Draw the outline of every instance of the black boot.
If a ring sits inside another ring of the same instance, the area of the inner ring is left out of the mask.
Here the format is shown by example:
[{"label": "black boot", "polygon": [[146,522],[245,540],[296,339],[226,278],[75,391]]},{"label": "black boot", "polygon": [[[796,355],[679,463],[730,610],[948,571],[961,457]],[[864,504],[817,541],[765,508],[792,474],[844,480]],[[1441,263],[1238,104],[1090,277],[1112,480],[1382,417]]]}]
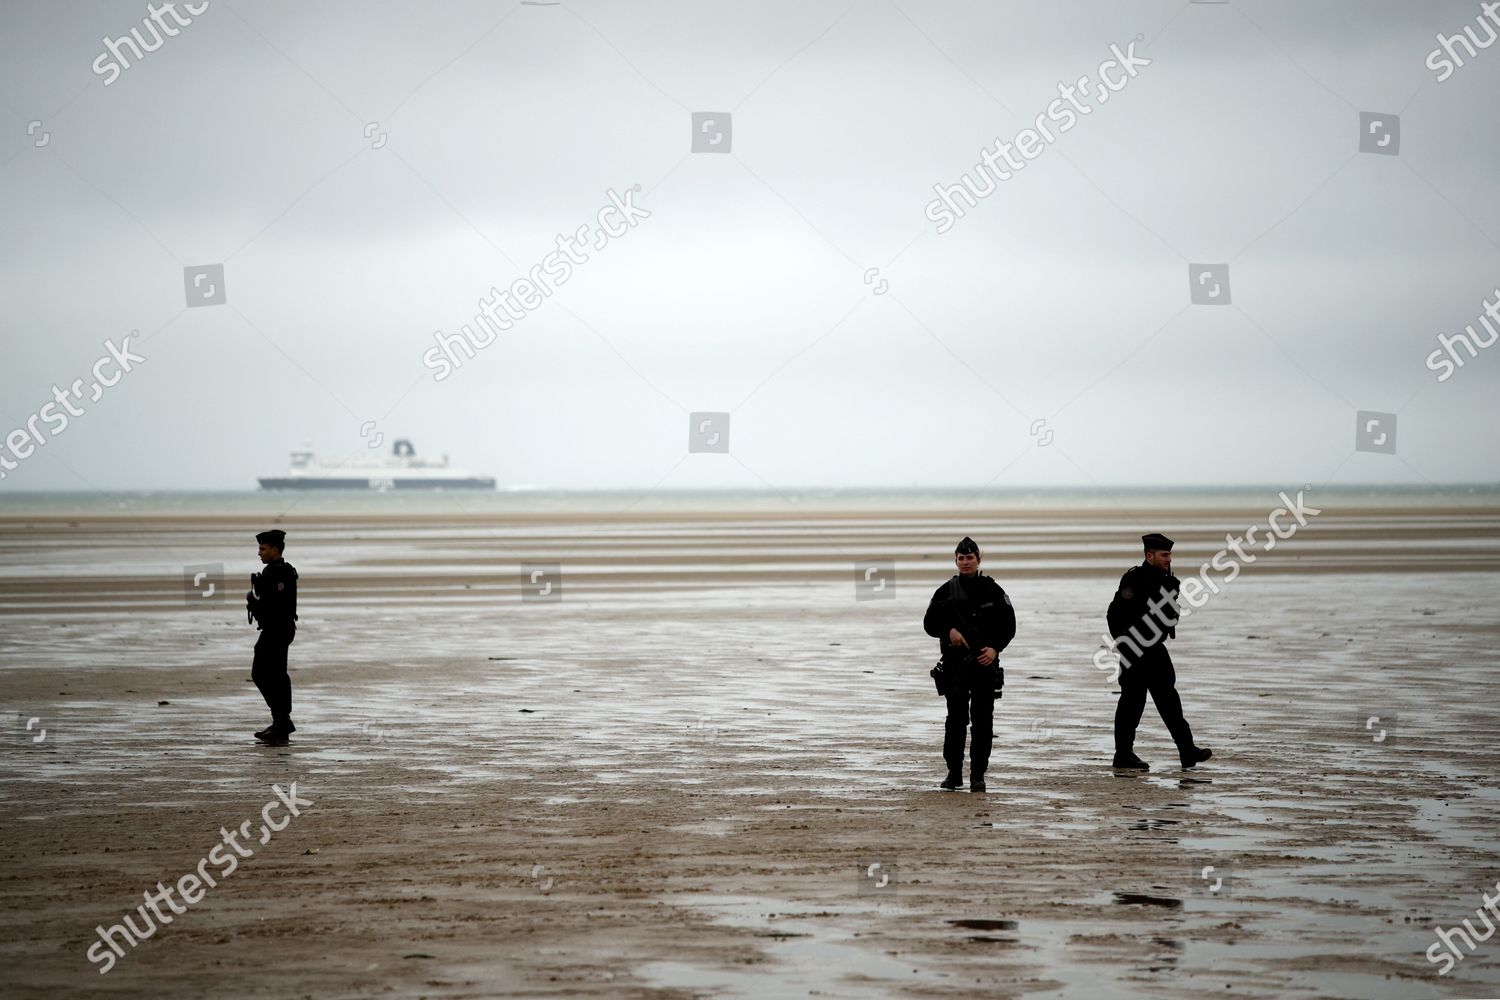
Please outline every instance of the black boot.
[{"label": "black boot", "polygon": [[1149,764],[1141,759],[1132,752],[1122,753],[1117,752],[1114,756],[1111,768],[1145,771],[1149,770]]},{"label": "black boot", "polygon": [[267,745],[285,745],[289,742],[288,737],[292,727],[289,720],[274,723],[264,731],[256,734],[256,739]]},{"label": "black boot", "polygon": [[941,787],[947,790],[955,790],[961,787],[963,782],[961,771],[950,770],[945,778],[941,783]]},{"label": "black boot", "polygon": [[982,773],[971,774],[970,785],[969,789],[971,793],[982,793],[986,791],[986,787]]},{"label": "black boot", "polygon": [[1180,754],[1181,764],[1184,769],[1191,769],[1197,764],[1211,758],[1212,752],[1209,748],[1201,747],[1192,747],[1186,752]]}]

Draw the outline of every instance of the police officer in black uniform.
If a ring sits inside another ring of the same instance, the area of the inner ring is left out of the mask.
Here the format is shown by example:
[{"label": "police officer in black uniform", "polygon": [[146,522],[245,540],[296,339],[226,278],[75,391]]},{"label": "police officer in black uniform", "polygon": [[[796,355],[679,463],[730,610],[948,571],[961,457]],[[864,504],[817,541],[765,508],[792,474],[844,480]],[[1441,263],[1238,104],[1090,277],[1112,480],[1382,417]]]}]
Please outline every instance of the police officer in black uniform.
[{"label": "police officer in black uniform", "polygon": [[955,564],[960,572],[935,590],[924,617],[924,631],[940,640],[941,663],[934,675],[947,702],[943,753],[949,772],[940,786],[951,791],[961,787],[965,739],[972,718],[972,741],[970,759],[970,792],[985,792],[984,776],[992,748],[994,703],[1000,696],[1004,673],[998,664],[998,657],[1015,636],[1016,622],[1012,605],[1004,590],[990,577],[979,573],[980,552],[976,543],[966,535],[955,548]]},{"label": "police officer in black uniform", "polygon": [[258,555],[265,567],[261,573],[252,575],[252,589],[247,595],[247,616],[256,623],[260,633],[255,645],[252,678],[271,711],[272,725],[254,734],[256,739],[268,744],[283,745],[296,728],[291,719],[291,689],[287,663],[288,647],[294,641],[297,620],[296,597],[297,571],[283,559],[285,532],[277,529],[257,533]]},{"label": "police officer in black uniform", "polygon": [[1175,687],[1175,672],[1165,642],[1176,635],[1179,582],[1170,572],[1173,541],[1159,533],[1143,535],[1144,562],[1125,572],[1106,614],[1110,633],[1115,639],[1121,667],[1119,679],[1121,691],[1115,718],[1115,768],[1148,770],[1150,766],[1133,752],[1135,734],[1149,694],[1177,746],[1182,767],[1187,769],[1211,757],[1210,749],[1195,746],[1190,727],[1183,716],[1181,702]]}]

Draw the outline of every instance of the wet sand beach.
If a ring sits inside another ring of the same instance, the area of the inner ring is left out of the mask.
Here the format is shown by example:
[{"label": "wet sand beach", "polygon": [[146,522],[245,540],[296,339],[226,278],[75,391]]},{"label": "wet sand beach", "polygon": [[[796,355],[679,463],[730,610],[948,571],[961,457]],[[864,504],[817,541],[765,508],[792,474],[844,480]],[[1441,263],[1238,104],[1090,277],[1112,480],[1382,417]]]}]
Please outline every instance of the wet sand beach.
[{"label": "wet sand beach", "polygon": [[[1335,504],[1259,558],[1185,621],[1171,647],[1187,717],[1214,760],[1186,773],[1150,705],[1136,747],[1154,768],[1144,776],[1109,770],[1115,685],[1093,662],[1111,593],[1148,529],[1177,538],[1175,571],[1184,578],[1275,505],[1221,502],[1180,507],[781,503],[717,507],[436,504],[426,511],[308,505],[67,510],[48,504],[0,509],[0,706],[9,729],[0,761],[0,921],[7,996],[616,997],[1452,997],[1500,992],[1500,940],[1482,941],[1444,977],[1425,955],[1436,932],[1469,919],[1500,880],[1500,713],[1494,649],[1500,634],[1500,505],[1433,497],[1423,502]],[[937,644],[921,632],[922,613],[962,534],[973,534],[1019,615],[985,795],[940,791],[943,707],[927,675]],[[290,654],[298,731],[284,748],[254,743],[267,712],[248,675],[253,640],[242,603],[256,532],[275,522],[288,532],[287,557],[302,575],[300,632]],[[295,782],[303,805],[203,896],[101,973],[86,951],[158,885],[199,870],[201,858]],[[559,586],[536,600],[523,593],[523,568],[557,564]],[[890,563],[880,594],[857,593],[857,563]],[[209,567],[210,598],[189,586],[193,567]]]}]

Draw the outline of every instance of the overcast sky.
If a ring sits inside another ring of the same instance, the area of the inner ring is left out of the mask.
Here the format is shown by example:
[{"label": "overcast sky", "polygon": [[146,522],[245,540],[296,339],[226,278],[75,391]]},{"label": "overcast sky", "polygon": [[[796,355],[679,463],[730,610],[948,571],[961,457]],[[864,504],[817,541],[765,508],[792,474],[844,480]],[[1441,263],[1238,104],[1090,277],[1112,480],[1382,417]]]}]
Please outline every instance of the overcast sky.
[{"label": "overcast sky", "polygon": [[[1438,336],[1474,323],[1500,284],[1500,43],[1440,81],[1426,64],[1437,35],[1477,28],[1478,2],[964,3],[953,0],[793,0],[783,3],[317,3],[212,0],[157,49],[113,72],[103,39],[153,34],[145,2],[8,3],[0,46],[0,441],[133,331],[138,363],[38,446],[0,481],[0,489],[251,488],[306,443],[330,459],[363,458],[377,433],[513,484],[571,488],[1446,482],[1497,480],[1500,344],[1440,382],[1426,362]],[[511,328],[441,381],[422,361],[435,336],[474,323],[480,298],[523,277],[633,185],[645,218],[595,251]],[[942,234],[925,212],[935,188],[979,175],[980,149],[1046,119],[1060,86],[1088,74],[1083,113]],[[688,453],[690,413],[729,412],[729,454]],[[1396,414],[1396,454],[1356,450],[1357,411]],[[1189,265],[1228,264],[1230,304],[1192,304]],[[693,112],[730,114],[729,153],[692,152]],[[223,303],[189,307],[184,268],[223,264]],[[1360,152],[1361,111],[1399,119],[1398,153]],[[1143,61],[1101,102],[1092,81],[1114,44]]]}]

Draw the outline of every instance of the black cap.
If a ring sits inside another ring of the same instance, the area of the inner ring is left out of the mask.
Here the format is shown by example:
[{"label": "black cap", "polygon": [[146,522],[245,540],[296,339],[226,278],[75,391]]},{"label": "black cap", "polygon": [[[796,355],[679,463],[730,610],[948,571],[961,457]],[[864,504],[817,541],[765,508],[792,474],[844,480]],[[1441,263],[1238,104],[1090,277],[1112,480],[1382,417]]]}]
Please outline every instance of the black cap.
[{"label": "black cap", "polygon": [[1150,533],[1142,536],[1142,541],[1146,551],[1154,550],[1171,551],[1174,544],[1173,540],[1159,533]]},{"label": "black cap", "polygon": [[258,543],[271,545],[279,549],[284,549],[285,532],[279,529],[271,529],[257,534],[256,539]]},{"label": "black cap", "polygon": [[962,554],[970,554],[979,555],[979,549],[977,545],[971,537],[965,536],[957,545],[955,549],[955,555]]}]

